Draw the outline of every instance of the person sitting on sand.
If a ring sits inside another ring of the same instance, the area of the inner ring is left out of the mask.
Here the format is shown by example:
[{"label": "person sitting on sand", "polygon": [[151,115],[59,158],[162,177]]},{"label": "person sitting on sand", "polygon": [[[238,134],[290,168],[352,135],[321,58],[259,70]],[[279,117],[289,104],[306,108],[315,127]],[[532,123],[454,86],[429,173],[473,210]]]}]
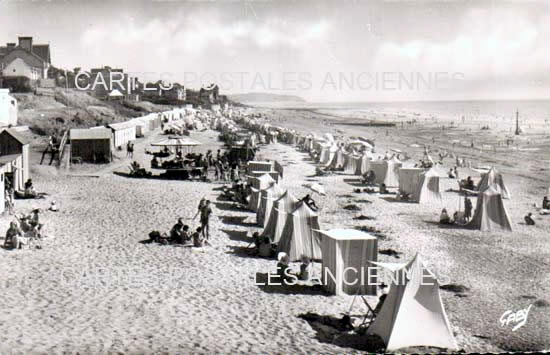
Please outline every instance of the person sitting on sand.
[{"label": "person sitting on sand", "polygon": [[382,194],[389,194],[389,191],[388,191],[385,183],[382,183],[379,188],[379,193]]},{"label": "person sitting on sand", "polygon": [[58,206],[57,206],[55,201],[51,201],[50,207],[47,209],[52,212],[57,212],[59,211]]},{"label": "person sitting on sand", "polygon": [[175,243],[181,243],[183,239],[183,230],[184,224],[182,218],[179,218],[176,224],[171,228],[170,233],[170,241],[171,241]]},{"label": "person sitting on sand", "polygon": [[289,278],[288,275],[290,274],[289,269],[289,259],[288,255],[284,252],[279,252],[278,257],[277,269],[277,273],[279,280],[284,281],[286,282]]},{"label": "person sitting on sand", "polygon": [[318,209],[318,208],[315,203],[315,201],[311,198],[310,194],[306,194],[300,201],[303,201],[309,207],[314,211],[317,211]]},{"label": "person sitting on sand", "polygon": [[475,189],[475,185],[473,180],[471,176],[468,176],[465,183],[465,188],[469,190],[473,190]]},{"label": "person sitting on sand", "polygon": [[195,232],[191,235],[191,237],[193,241],[193,246],[196,247],[201,247],[203,246],[202,229],[201,227],[198,227]]},{"label": "person sitting on sand", "polygon": [[39,229],[41,229],[43,225],[41,224],[40,223],[40,217],[39,212],[40,214],[40,209],[34,209],[31,213],[29,221],[29,224],[34,227],[36,227]]},{"label": "person sitting on sand", "polygon": [[21,248],[23,233],[16,222],[11,222],[6,234],[4,242],[4,248],[9,249],[19,249]]},{"label": "person sitting on sand", "polygon": [[34,188],[33,185],[32,179],[29,178],[26,182],[25,181],[24,188],[25,190],[29,189],[33,189]]},{"label": "person sitting on sand", "polygon": [[448,176],[449,178],[454,179],[456,177],[452,168],[450,170],[449,168]]},{"label": "person sitting on sand", "polygon": [[363,183],[369,185],[370,185],[374,184],[376,177],[375,172],[372,170],[370,170],[363,174]]},{"label": "person sitting on sand", "polygon": [[272,249],[271,242],[269,238],[270,237],[263,237],[258,247],[258,255],[261,257],[270,257],[272,253]]},{"label": "person sitting on sand", "polygon": [[440,215],[440,219],[439,223],[442,224],[452,224],[451,221],[451,220],[447,212],[446,208],[443,208]]},{"label": "person sitting on sand", "polygon": [[155,155],[151,161],[151,168],[158,168],[159,166],[159,162],[156,156]]},{"label": "person sitting on sand", "polygon": [[532,214],[530,211],[524,218],[525,223],[530,226],[536,225],[535,224],[535,222],[533,218],[532,219]]},{"label": "person sitting on sand", "polygon": [[304,255],[303,257],[302,255],[302,262],[300,266],[300,273],[298,276],[299,280],[304,281],[309,281],[310,277],[310,272],[311,266],[310,261],[308,257]]},{"label": "person sitting on sand", "polygon": [[542,209],[546,210],[550,210],[550,201],[547,196],[544,196],[543,198],[542,205]]}]

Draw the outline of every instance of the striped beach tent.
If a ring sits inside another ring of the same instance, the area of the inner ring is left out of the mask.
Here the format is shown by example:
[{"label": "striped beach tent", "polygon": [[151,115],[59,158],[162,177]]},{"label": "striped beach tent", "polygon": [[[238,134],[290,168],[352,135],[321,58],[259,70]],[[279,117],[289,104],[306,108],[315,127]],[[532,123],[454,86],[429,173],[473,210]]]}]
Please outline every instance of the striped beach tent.
[{"label": "striped beach tent", "polygon": [[264,228],[271,211],[273,202],[283,194],[283,190],[279,186],[278,184],[274,184],[269,187],[260,191],[260,203],[258,209],[256,213],[256,223]]},{"label": "striped beach tent", "polygon": [[377,262],[378,254],[378,247],[377,238],[371,235],[361,231],[353,229],[333,229],[328,231],[318,231],[321,235],[322,257],[322,283],[329,293],[337,295],[347,294],[352,295],[360,294],[365,295],[376,295],[377,291],[376,283],[377,271],[375,267],[368,271],[369,266],[374,266],[369,262]]},{"label": "striped beach tent", "polygon": [[342,169],[344,166],[345,160],[345,156],[346,152],[344,148],[340,147],[334,156],[331,162],[330,167],[334,169]]},{"label": "striped beach tent", "polygon": [[362,158],[363,157],[351,154],[347,156],[346,162],[344,167],[344,171],[346,174],[355,175],[361,175],[361,168]]},{"label": "striped beach tent", "polygon": [[249,181],[252,186],[252,192],[249,198],[249,206],[248,206],[251,211],[256,212],[259,206],[260,202],[260,191],[267,188],[276,183],[274,179],[268,174],[264,174],[258,177],[249,177]]},{"label": "striped beach tent", "polygon": [[269,237],[273,243],[278,243],[282,234],[286,221],[287,217],[296,207],[299,200],[295,197],[287,190],[277,199],[273,202],[273,206],[269,215],[266,225],[262,234],[263,237]]},{"label": "striped beach tent", "polygon": [[300,202],[294,211],[287,216],[286,222],[280,239],[278,245],[278,252],[285,252],[289,257],[290,261],[298,261],[304,256],[310,259],[316,260],[320,260],[322,256],[319,235],[313,230],[319,230],[318,214],[314,211],[304,202]]},{"label": "striped beach tent", "polygon": [[510,231],[512,230],[511,221],[504,205],[502,195],[497,186],[495,185],[491,185],[483,191],[478,194],[476,207],[474,215],[468,225],[469,227],[483,231],[501,230]]},{"label": "striped beach tent", "polygon": [[510,194],[505,184],[501,173],[496,170],[495,168],[491,168],[487,173],[483,174],[481,179],[478,185],[478,190],[481,191],[485,190],[489,186],[493,185],[497,191],[499,191],[504,199],[510,199]]}]

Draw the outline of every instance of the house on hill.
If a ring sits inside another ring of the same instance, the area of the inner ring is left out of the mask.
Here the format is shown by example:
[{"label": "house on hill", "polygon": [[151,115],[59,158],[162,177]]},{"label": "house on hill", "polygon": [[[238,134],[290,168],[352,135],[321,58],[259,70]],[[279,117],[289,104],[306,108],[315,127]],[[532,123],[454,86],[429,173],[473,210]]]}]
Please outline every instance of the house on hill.
[{"label": "house on hill", "polygon": [[14,91],[26,91],[23,89],[29,89],[37,85],[40,80],[48,78],[48,71],[51,66],[50,48],[50,44],[33,44],[33,37],[18,37],[19,44],[9,43],[4,47],[0,47],[0,72],[1,81],[0,86],[10,88]]},{"label": "house on hill", "polygon": [[8,182],[13,186],[15,190],[24,190],[24,184],[30,176],[29,169],[29,145],[26,139],[13,129],[10,128],[0,131],[0,166],[2,169],[2,184]]},{"label": "house on hill", "polygon": [[9,89],[0,89],[0,127],[6,127],[12,125],[14,126],[17,125],[18,117],[18,106],[17,101],[14,97],[9,94],[10,93]]}]

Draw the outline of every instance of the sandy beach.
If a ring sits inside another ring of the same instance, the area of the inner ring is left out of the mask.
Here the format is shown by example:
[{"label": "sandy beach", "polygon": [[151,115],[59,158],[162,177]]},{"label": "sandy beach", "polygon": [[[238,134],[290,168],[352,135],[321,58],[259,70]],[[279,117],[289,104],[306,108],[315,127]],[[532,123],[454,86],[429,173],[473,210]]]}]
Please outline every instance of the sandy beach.
[{"label": "sandy beach", "polygon": [[[32,174],[37,190],[50,194],[45,200],[17,201],[16,213],[27,212],[33,208],[47,208],[52,198],[59,204],[60,212],[44,212],[46,238],[41,249],[14,251],[0,250],[0,269],[6,277],[2,280],[0,352],[5,353],[212,353],[349,353],[367,350],[361,336],[334,338],[298,317],[308,312],[339,317],[350,310],[353,296],[330,296],[305,289],[266,288],[255,284],[257,273],[274,272],[276,261],[249,256],[246,249],[253,231],[260,230],[255,224],[255,214],[233,210],[227,202],[218,200],[220,183],[134,179],[116,175],[114,171],[127,172],[129,161],[121,151],[115,162],[107,166],[85,165],[66,171],[47,166],[32,165]],[[400,253],[398,258],[381,254],[379,260],[392,262],[407,261],[418,251],[440,278],[468,287],[460,298],[454,292],[442,291],[443,300],[459,346],[466,351],[536,350],[549,347],[548,298],[549,222],[542,217],[537,227],[531,228],[521,224],[523,214],[541,196],[540,186],[548,182],[515,175],[502,165],[513,200],[505,202],[515,226],[512,233],[487,233],[457,229],[441,229],[436,222],[441,206],[421,206],[394,202],[376,195],[352,193],[358,177],[336,174],[326,177],[315,177],[315,166],[307,154],[280,143],[261,147],[260,158],[278,159],[286,169],[282,185],[298,197],[307,192],[304,183],[316,181],[326,186],[327,197],[315,196],[321,209],[320,224],[323,229],[368,226],[381,230],[379,249],[392,249]],[[192,219],[201,196],[214,201],[214,217],[211,223],[212,245],[200,249],[139,243],[153,230],[166,231],[182,216],[192,228],[199,224]],[[302,117],[285,110],[269,113],[274,123],[322,133],[334,130],[336,126],[310,125],[312,117]],[[499,318],[507,309],[519,309],[536,302],[526,325],[516,332],[499,326]],[[411,138],[406,134],[389,138],[380,133],[387,128],[360,128],[362,136],[376,136],[377,147],[389,144],[403,148]],[[192,138],[202,142],[201,151],[218,149],[217,131],[192,132]],[[137,141],[135,159],[147,167],[150,156],[143,154],[149,143],[162,139],[156,133]],[[458,202],[456,193],[445,191],[443,204],[454,209]],[[456,181],[443,178],[441,191],[456,188]],[[351,203],[361,206],[361,212],[343,211],[342,206]],[[357,302],[350,313],[360,315],[366,310]],[[3,215],[1,235],[5,234],[10,217]],[[342,133],[358,135],[357,128],[341,127]],[[367,221],[353,219],[362,214],[375,218]],[[33,148],[33,160],[38,159],[39,146]],[[376,305],[376,298],[369,296],[369,302]]]}]

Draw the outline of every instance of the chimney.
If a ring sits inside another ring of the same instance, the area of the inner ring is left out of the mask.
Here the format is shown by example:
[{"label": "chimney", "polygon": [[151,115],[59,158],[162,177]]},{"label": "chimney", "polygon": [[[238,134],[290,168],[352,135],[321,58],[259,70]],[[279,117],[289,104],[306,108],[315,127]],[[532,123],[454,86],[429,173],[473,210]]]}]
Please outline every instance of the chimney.
[{"label": "chimney", "polygon": [[7,43],[6,47],[7,49],[7,53],[11,52],[15,47],[17,45],[14,43]]},{"label": "chimney", "polygon": [[19,37],[19,46],[31,52],[32,52],[32,41],[33,41],[32,37]]}]

